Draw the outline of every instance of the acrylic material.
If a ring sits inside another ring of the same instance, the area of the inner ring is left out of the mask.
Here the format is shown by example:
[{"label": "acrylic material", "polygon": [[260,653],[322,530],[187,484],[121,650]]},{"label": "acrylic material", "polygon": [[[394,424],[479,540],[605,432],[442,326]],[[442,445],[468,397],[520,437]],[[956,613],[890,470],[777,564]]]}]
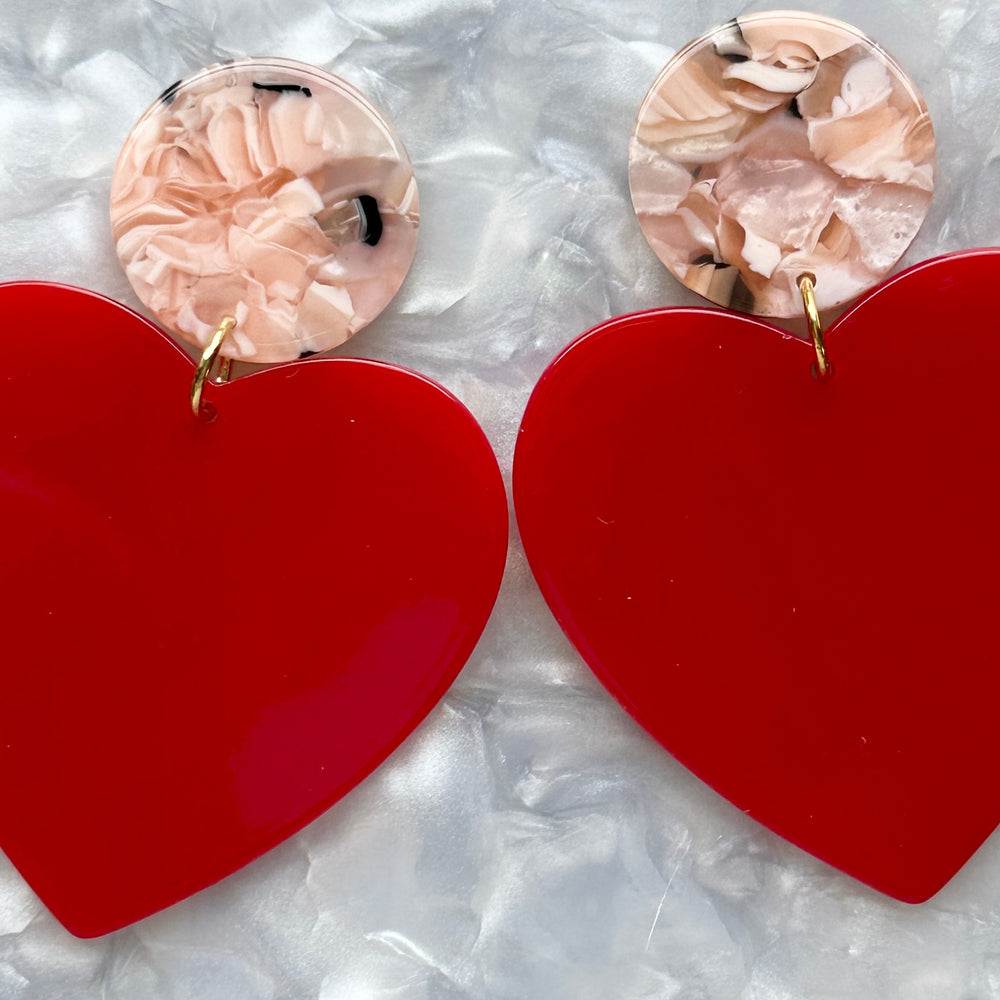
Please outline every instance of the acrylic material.
[{"label": "acrylic material", "polygon": [[879,282],[906,250],[927,213],[933,188],[935,138],[923,99],[895,61],[856,28],[822,16],[795,11],[742,16],[690,43],[671,60],[650,89],[639,112],[630,148],[630,187],[639,222],[653,250],[681,282],[717,304],[764,316],[787,317],[803,314],[797,279],[804,271],[815,274],[820,310],[847,303]]},{"label": "acrylic material", "polygon": [[401,142],[380,112],[357,89],[320,69],[290,60],[257,59],[212,66],[167,89],[138,122],[122,148],[111,190],[112,227],[122,265],[141,300],[178,338],[204,348],[225,315],[237,319],[237,331],[223,344],[222,356],[256,362],[286,361],[338,346],[377,316],[399,288],[414,256],[419,208],[413,169]]},{"label": "acrylic material", "polygon": [[194,366],[157,328],[115,303],[88,292],[46,284],[0,285],[0,306],[9,326],[32,330],[33,337],[10,337],[5,348],[0,465],[0,523],[8,526],[0,568],[5,688],[0,704],[0,784],[8,807],[0,823],[0,846],[55,915],[74,933],[92,937],[136,920],[221,878],[294,832],[354,786],[386,757],[436,703],[473,649],[492,607],[506,561],[506,495],[492,451],[471,415],[447,392],[419,375],[371,361],[328,358],[271,370],[205,389],[216,420],[196,421],[187,402]]},{"label": "acrylic material", "polygon": [[1000,759],[993,718],[1000,690],[996,641],[996,566],[1000,558],[996,387],[1000,342],[978,312],[982,291],[997,281],[1000,249],[955,254],[917,266],[869,294],[829,329],[826,341],[835,374],[824,382],[810,376],[814,348],[754,318],[707,309],[659,310],[611,319],[573,342],[544,374],[527,407],[514,460],[514,499],[526,553],[546,600],[577,649],[620,702],[663,746],[735,805],[791,841],[881,891],[906,901],[922,901],[941,888],[999,823],[1000,805],[993,790]]}]

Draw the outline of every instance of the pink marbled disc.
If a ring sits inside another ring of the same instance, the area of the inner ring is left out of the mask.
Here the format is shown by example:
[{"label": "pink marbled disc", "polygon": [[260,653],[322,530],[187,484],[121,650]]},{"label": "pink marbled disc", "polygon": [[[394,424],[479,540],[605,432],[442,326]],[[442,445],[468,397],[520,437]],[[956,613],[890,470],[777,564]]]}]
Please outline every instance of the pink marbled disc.
[{"label": "pink marbled disc", "polygon": [[639,111],[630,148],[629,179],[633,203],[643,232],[656,254],[681,282],[717,304],[764,316],[790,317],[804,312],[797,280],[802,273],[814,273],[819,309],[835,308],[880,282],[905,251],[926,215],[932,194],[935,156],[934,136],[927,109],[918,92],[893,59],[857,29],[829,18],[794,11],[741,16],[693,41],[674,56],[651,87]]},{"label": "pink marbled disc", "polygon": [[180,339],[203,348],[225,316],[234,316],[238,326],[223,342],[222,356],[253,362],[282,362],[339,345],[378,315],[399,288],[413,259],[419,215],[417,191],[412,166],[401,142],[383,116],[353,87],[320,69],[288,60],[244,60],[210,67],[168,89],[143,115],[124,144],[111,187],[111,222],[119,256],[139,299]]}]

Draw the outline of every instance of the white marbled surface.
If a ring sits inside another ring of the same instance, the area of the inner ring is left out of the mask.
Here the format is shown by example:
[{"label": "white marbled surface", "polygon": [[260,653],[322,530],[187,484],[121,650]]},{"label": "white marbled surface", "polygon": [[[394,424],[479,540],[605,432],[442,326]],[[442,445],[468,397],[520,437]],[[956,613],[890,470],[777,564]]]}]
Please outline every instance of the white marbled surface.
[{"label": "white marbled surface", "polygon": [[[491,1000],[632,1000],[658,998],[981,1000],[1000,995],[1000,837],[994,837],[936,899],[917,908],[883,899],[774,838],[702,786],[648,740],[600,687],[560,633],[537,594],[515,535],[501,599],[478,650],[441,706],[386,765],[312,827],[254,865],[167,912],[101,940],[77,941],[46,914],[7,862],[0,857],[0,1000],[429,1000],[454,996]],[[138,305],[116,260],[106,210],[111,173],[121,142],[145,106],[172,81],[218,59],[244,54],[284,56],[317,63],[357,85],[391,116],[415,163],[423,220],[415,265],[388,312],[340,351],[401,363],[439,379],[481,419],[508,477],[516,429],[528,392],[549,359],[573,336],[608,316],[645,307],[696,302],[663,269],[644,241],[627,198],[627,148],[633,117],[650,82],[673,50],[716,23],[772,4],[565,0],[283,0],[281,4],[227,0],[5,0],[0,8],[0,279],[41,278],[74,283]],[[802,7],[850,21],[884,44],[913,76],[930,108],[937,132],[939,170],[935,203],[904,264],[960,248],[1000,243],[1000,5],[994,0],[803,1]]]}]

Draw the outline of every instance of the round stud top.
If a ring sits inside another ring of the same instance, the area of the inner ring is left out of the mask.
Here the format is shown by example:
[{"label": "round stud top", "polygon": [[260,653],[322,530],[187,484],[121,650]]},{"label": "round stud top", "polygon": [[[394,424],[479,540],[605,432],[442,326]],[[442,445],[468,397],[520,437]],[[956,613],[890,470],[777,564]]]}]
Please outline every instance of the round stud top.
[{"label": "round stud top", "polygon": [[323,70],[290,60],[253,59],[212,66],[168,88],[135,125],[121,153],[111,188],[111,221],[119,257],[140,299],[178,338],[203,349],[225,316],[234,317],[237,326],[222,344],[221,356],[253,362],[282,362],[326,350],[345,341],[382,311],[402,283],[414,255],[419,212],[414,170],[400,141],[381,113],[355,88]]},{"label": "round stud top", "polygon": [[764,316],[787,317],[804,313],[798,281],[803,273],[815,274],[815,294],[820,310],[843,305],[880,281],[904,253],[926,215],[932,194],[935,156],[934,135],[925,103],[895,61],[860,31],[839,21],[809,13],[775,12],[741,16],[687,44],[665,67],[642,102],[631,141],[629,175],[633,203],[644,234],[659,258],[681,282],[717,304]]}]

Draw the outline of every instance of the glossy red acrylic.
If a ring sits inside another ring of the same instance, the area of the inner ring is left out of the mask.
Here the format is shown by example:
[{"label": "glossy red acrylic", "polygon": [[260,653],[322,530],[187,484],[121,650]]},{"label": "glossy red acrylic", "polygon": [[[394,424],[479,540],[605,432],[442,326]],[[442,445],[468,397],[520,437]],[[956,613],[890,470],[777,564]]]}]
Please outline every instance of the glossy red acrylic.
[{"label": "glossy red acrylic", "polygon": [[75,289],[42,284],[0,285],[0,311],[5,323],[0,402],[0,580],[4,691],[0,706],[0,846],[56,916],[77,935],[99,935],[151,913],[223,877],[296,831],[364,778],[401,742],[445,692],[473,648],[492,608],[506,559],[507,521],[504,488],[489,445],[469,413],[446,391],[418,375],[376,362],[339,359],[289,365],[205,389],[217,419],[196,421],[188,404],[193,365],[156,327],[107,299]]},{"label": "glossy red acrylic", "polygon": [[824,382],[810,376],[813,348],[758,320],[710,309],[665,309],[613,319],[580,337],[547,369],[526,410],[515,458],[514,493],[518,522],[530,562],[549,605],[585,659],[622,704],[663,746],[733,803],[794,843],[883,892],[906,901],[923,901],[950,879],[1000,821],[1000,799],[993,793],[1000,759],[994,719],[1000,691],[996,637],[997,569],[1000,556],[997,373],[1000,369],[1000,339],[981,313],[982,296],[1000,274],[1000,250],[957,254],[915,267],[869,294],[829,329],[826,342],[835,373]]}]

